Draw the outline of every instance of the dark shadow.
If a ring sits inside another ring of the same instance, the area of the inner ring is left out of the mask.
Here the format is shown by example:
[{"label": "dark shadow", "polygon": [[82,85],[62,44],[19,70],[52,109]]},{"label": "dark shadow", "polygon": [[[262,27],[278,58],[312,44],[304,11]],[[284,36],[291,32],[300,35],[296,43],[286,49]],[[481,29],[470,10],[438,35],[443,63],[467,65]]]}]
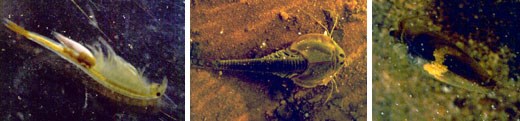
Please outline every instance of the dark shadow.
[{"label": "dark shadow", "polygon": [[[434,22],[443,26],[443,29],[463,35],[484,43],[490,47],[494,52],[499,51],[500,46],[506,46],[511,49],[513,53],[520,53],[520,48],[518,38],[520,38],[520,15],[520,2],[513,0],[504,0],[499,2],[484,0],[467,0],[463,1],[441,0],[434,0],[434,5],[432,11],[431,17]],[[509,62],[510,73],[509,77],[517,80],[520,75],[520,56],[516,56],[511,60]]]},{"label": "dark shadow", "polygon": [[[61,1],[38,1],[22,0],[20,1],[0,1],[0,18],[7,18],[30,31],[52,38],[51,32],[56,31],[83,44],[92,44],[98,42],[98,37],[104,37],[116,52],[120,56],[139,69],[146,68],[145,76],[156,83],[165,77],[169,79],[167,94],[178,107],[167,112],[180,120],[184,120],[184,12],[184,1],[150,1],[140,0],[118,1],[84,1],[74,0],[87,14],[94,13],[99,28],[108,36],[105,36],[91,24],[87,18],[71,0]],[[7,29],[2,25],[0,29],[0,81],[4,82],[0,86],[10,91],[0,91],[1,95],[7,98],[0,102],[0,107],[6,107],[0,113],[0,117],[10,117],[15,120],[23,116],[25,120],[76,120],[80,119],[89,120],[109,119],[120,120],[130,119],[143,120],[171,120],[163,114],[141,114],[118,107],[114,107],[113,103],[105,99],[94,90],[87,88],[88,95],[87,108],[83,108],[85,101],[85,86],[81,80],[91,79],[73,65],[62,59],[55,54],[37,44],[22,37]]]}]

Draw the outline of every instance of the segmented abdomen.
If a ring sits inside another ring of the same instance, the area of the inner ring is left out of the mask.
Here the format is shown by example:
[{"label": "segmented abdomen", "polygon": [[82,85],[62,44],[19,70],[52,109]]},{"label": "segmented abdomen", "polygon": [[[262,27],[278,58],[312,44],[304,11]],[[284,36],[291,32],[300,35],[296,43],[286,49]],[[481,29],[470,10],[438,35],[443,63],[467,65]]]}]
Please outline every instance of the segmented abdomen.
[{"label": "segmented abdomen", "polygon": [[266,72],[270,73],[283,72],[303,72],[306,68],[307,63],[305,59],[299,58],[274,59],[268,58],[261,58],[257,59],[251,59],[229,60],[219,60],[214,62],[214,66],[219,69],[232,70],[244,71],[257,72]]}]

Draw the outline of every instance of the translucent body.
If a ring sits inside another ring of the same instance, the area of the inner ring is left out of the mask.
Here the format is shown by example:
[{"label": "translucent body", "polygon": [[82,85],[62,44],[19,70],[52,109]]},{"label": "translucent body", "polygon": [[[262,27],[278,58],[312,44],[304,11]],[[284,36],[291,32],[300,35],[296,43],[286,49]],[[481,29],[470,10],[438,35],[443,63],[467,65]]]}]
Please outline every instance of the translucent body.
[{"label": "translucent body", "polygon": [[[332,84],[332,89],[326,99],[325,102],[329,100],[334,89],[338,92],[335,78],[344,66],[345,62],[345,55],[344,50],[332,39],[332,31],[329,32],[327,28],[311,15],[310,16],[311,18],[317,21],[321,26],[327,30],[324,34],[313,33],[300,36],[287,48],[274,52],[261,58],[249,59],[217,60],[212,65],[218,69],[245,71],[265,73],[271,73],[278,76],[291,79],[296,85],[306,88],[312,88],[321,85],[325,85]],[[333,17],[334,13],[325,13],[335,22],[331,29],[334,30],[340,16]],[[325,11],[329,12],[333,11]]]},{"label": "translucent body", "polygon": [[[117,55],[107,43],[103,40],[101,40],[101,45],[89,46],[93,53],[89,55],[89,51],[73,48],[69,45],[65,46],[58,43],[51,39],[33,32],[28,31],[12,22],[4,18],[4,23],[6,27],[19,34],[24,36],[29,39],[54,52],[64,59],[75,65],[95,80],[93,87],[97,91],[111,99],[135,106],[155,106],[165,91],[167,86],[167,81],[165,78],[161,84],[149,82],[146,77],[133,66]],[[61,39],[68,39],[73,42],[72,40],[63,36],[57,36]],[[82,46],[75,42],[74,46]],[[103,47],[104,47],[107,53],[103,52]]]},{"label": "translucent body", "polygon": [[308,88],[314,87],[318,85],[326,85],[332,80],[334,75],[338,72],[343,65],[345,56],[343,49],[330,37],[323,34],[308,34],[299,37],[296,42],[291,45],[289,49],[292,51],[295,51],[302,55],[307,61],[307,69],[303,73],[290,77],[294,82],[300,86]]}]

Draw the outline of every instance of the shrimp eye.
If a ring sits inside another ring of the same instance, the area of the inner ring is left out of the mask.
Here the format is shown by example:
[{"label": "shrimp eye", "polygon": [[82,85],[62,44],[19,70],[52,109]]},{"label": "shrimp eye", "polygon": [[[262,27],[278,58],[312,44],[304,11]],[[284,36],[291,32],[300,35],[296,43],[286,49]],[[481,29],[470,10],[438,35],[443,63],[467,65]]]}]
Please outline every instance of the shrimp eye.
[{"label": "shrimp eye", "polygon": [[340,65],[343,65],[344,63],[345,62],[340,62]]},{"label": "shrimp eye", "polygon": [[161,96],[161,93],[157,92],[159,93],[156,93],[156,96]]},{"label": "shrimp eye", "polygon": [[342,58],[344,58],[345,55],[343,54],[338,55]]}]

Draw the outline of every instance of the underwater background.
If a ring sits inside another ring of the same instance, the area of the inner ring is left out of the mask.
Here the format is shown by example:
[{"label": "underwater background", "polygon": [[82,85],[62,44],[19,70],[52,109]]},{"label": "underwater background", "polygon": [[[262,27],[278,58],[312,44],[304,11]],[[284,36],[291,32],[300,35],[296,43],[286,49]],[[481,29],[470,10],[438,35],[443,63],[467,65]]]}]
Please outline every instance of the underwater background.
[{"label": "underwater background", "polygon": [[[192,0],[190,7],[191,11],[190,22],[191,68],[190,72],[191,94],[190,114],[191,120],[326,120],[366,120],[367,99],[366,59],[367,38],[366,31],[367,26],[366,0],[313,0],[303,1],[299,0],[265,1]],[[319,24],[332,28],[334,21],[331,13],[335,13],[340,16],[334,32],[338,37],[334,39],[344,51],[346,56],[344,65],[335,77],[339,91],[333,91],[329,101],[325,101],[331,91],[332,85],[304,88],[297,85],[291,80],[267,73],[257,73],[234,71],[221,71],[204,65],[216,60],[258,58],[288,47],[296,41],[298,37],[311,33],[323,34],[326,29]]]},{"label": "underwater background", "polygon": [[[373,74],[373,120],[511,120],[520,118],[519,79],[520,64],[519,59],[520,49],[517,38],[520,38],[519,30],[520,14],[520,2],[511,0],[482,1],[476,0],[453,1],[449,0],[373,0]],[[497,88],[491,94],[482,94],[461,89],[438,81],[422,69],[407,52],[407,45],[398,43],[396,39],[388,34],[392,30],[396,30],[400,21],[411,17],[424,17],[423,22],[430,24],[450,37],[459,38],[464,41],[457,43],[452,43],[466,52],[474,59],[497,80]]]},{"label": "underwater background", "polygon": [[184,1],[163,0],[153,1],[141,0],[93,1],[95,0],[75,1],[78,7],[71,1],[43,1],[23,0],[9,1],[1,0],[0,5],[0,18],[6,18],[24,27],[28,30],[52,38],[51,32],[56,31],[81,43],[89,45],[98,42],[98,37],[107,38],[90,23],[88,19],[78,8],[79,5],[87,14],[93,14],[100,28],[109,38],[108,42],[114,49],[117,54],[139,69],[145,70],[144,75],[152,81],[158,82],[164,78],[168,78],[168,86],[166,95],[174,101],[167,107],[163,107],[163,113],[150,113],[135,111],[106,98],[82,83],[82,81],[91,79],[79,69],[54,53],[31,41],[15,34],[2,25],[0,29],[0,98],[0,120],[173,120],[184,120],[184,15]]}]

